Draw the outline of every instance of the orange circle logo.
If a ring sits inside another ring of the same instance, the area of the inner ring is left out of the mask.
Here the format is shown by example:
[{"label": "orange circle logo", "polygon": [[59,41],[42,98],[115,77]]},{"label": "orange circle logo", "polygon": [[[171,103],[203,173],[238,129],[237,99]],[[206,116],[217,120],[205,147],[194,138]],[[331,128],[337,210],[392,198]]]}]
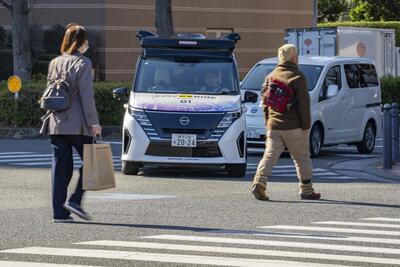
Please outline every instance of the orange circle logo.
[{"label": "orange circle logo", "polygon": [[364,43],[360,42],[358,43],[357,44],[357,48],[356,46],[357,53],[359,57],[363,57],[365,56],[367,51],[366,46]]},{"label": "orange circle logo", "polygon": [[306,46],[310,46],[312,44],[312,40],[310,39],[306,39],[305,41],[304,39],[304,43]]}]

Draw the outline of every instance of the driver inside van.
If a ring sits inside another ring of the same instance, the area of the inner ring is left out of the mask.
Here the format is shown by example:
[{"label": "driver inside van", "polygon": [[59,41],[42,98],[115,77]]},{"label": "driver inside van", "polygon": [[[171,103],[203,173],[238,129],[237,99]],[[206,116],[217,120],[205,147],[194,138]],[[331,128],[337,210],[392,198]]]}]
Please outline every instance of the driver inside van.
[{"label": "driver inside van", "polygon": [[222,86],[221,83],[219,76],[217,71],[209,70],[208,69],[205,73],[204,78],[204,83],[205,85],[201,87],[201,91],[204,92],[214,93],[229,92],[230,90]]},{"label": "driver inside van", "polygon": [[153,88],[165,89],[171,86],[171,73],[169,68],[162,67],[164,68],[159,68],[155,69],[154,74],[154,79]]}]

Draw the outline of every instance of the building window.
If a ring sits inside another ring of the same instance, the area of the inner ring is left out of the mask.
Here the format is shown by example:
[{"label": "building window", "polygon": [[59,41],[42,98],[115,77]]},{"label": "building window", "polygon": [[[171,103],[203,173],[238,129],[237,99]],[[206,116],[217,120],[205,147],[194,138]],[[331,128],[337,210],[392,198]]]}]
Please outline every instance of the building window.
[{"label": "building window", "polygon": [[220,28],[207,28],[206,30],[206,34],[207,38],[213,39],[214,38],[220,38],[220,37],[233,32],[233,29],[229,28],[222,29]]}]

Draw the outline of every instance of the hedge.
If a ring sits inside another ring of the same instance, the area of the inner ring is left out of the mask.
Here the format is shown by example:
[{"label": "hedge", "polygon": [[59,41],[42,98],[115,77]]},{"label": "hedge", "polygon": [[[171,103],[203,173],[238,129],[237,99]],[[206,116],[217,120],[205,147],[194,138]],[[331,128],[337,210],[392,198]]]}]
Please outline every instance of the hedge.
[{"label": "hedge", "polygon": [[380,28],[393,29],[395,30],[396,46],[400,46],[400,21],[385,21],[381,22],[379,21],[373,22],[338,22],[320,23],[319,22],[318,27],[353,27],[374,28]]},{"label": "hedge", "polygon": [[[19,94],[18,102],[14,100],[14,95],[7,90],[7,86],[5,81],[0,82],[0,127],[10,127],[14,126],[19,127],[40,127],[41,122],[40,117],[45,113],[39,108],[38,101],[46,85],[45,79],[28,83],[24,85]],[[96,105],[99,113],[100,122],[103,126],[122,125],[123,113],[124,113],[123,104],[112,98],[112,89],[119,87],[130,87],[129,82],[95,82],[94,87]]]},{"label": "hedge", "polygon": [[[39,107],[38,100],[46,84],[46,80],[38,80],[24,85],[20,92],[18,101],[14,101],[14,95],[7,90],[6,81],[0,82],[0,127],[40,127],[41,122],[40,119],[44,112]],[[126,82],[94,82],[95,101],[102,126],[122,125],[123,113],[124,113],[123,104],[112,98],[112,89],[119,87],[130,87],[130,83]],[[385,76],[381,78],[382,98],[382,103],[391,103],[395,102],[400,103],[400,77]]]},{"label": "hedge", "polygon": [[382,104],[395,102],[400,103],[400,77],[385,76],[380,79],[380,80],[382,92]]}]

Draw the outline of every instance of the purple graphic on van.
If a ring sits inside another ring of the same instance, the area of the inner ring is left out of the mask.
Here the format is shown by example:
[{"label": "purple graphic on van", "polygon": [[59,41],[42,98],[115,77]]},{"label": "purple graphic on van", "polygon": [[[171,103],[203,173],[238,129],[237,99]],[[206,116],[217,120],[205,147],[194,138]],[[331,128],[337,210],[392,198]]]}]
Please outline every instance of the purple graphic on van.
[{"label": "purple graphic on van", "polygon": [[240,109],[240,96],[227,96],[195,95],[173,94],[153,94],[143,93],[141,94],[137,94],[132,101],[132,106],[139,109],[163,111],[186,112],[221,112],[232,111]]}]

